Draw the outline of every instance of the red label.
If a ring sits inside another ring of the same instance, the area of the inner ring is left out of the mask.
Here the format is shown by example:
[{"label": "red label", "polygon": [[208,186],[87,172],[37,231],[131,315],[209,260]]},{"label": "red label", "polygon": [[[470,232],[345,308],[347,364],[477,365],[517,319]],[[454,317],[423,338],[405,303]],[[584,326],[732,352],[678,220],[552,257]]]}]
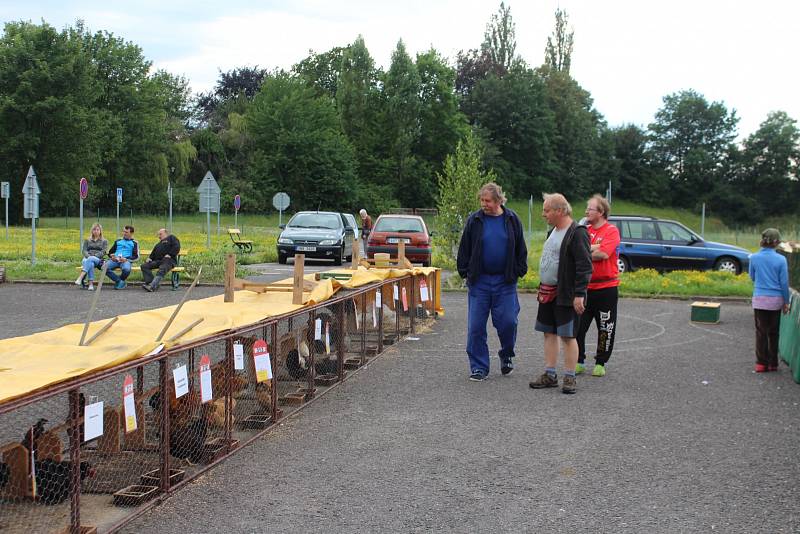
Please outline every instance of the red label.
[{"label": "red label", "polygon": [[269,351],[267,342],[262,339],[259,339],[254,342],[253,347],[253,353],[254,357],[266,354],[268,354]]},{"label": "red label", "polygon": [[123,396],[125,396],[133,393],[133,379],[131,375],[126,375],[123,385]]},{"label": "red label", "polygon": [[201,373],[205,371],[210,371],[210,367],[211,363],[210,358],[208,355],[202,355],[200,359],[200,371]]}]

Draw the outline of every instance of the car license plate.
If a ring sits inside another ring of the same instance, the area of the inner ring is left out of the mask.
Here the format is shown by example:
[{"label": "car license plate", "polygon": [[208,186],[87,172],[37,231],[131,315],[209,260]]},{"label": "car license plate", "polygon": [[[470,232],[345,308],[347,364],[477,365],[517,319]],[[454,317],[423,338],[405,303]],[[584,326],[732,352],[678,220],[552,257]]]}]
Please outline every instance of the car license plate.
[{"label": "car license plate", "polygon": [[387,243],[394,244],[396,244],[402,242],[408,244],[412,241],[408,238],[403,238],[389,237],[391,238],[387,238]]},{"label": "car license plate", "polygon": [[297,245],[296,250],[302,252],[314,252],[316,251],[316,247],[312,246],[298,246]]}]

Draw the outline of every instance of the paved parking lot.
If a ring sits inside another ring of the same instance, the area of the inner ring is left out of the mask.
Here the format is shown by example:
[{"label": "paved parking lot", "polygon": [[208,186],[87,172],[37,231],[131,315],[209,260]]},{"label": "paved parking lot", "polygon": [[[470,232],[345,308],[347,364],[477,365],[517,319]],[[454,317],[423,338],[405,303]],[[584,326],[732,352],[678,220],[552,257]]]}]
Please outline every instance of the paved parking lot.
[{"label": "paved parking lot", "polygon": [[[537,306],[533,295],[523,295],[516,371],[503,378],[495,359],[490,381],[469,383],[464,343],[466,298],[462,292],[444,294],[445,315],[431,331],[392,347],[357,374],[254,443],[126,527],[125,532],[419,532],[800,532],[800,450],[798,443],[800,389],[783,365],[778,373],[754,375],[752,312],[745,303],[723,303],[721,325],[690,325],[688,301],[625,299],[621,302],[617,346],[605,378],[579,377],[577,396],[562,395],[558,389],[532,391],[526,384],[542,368],[542,339],[531,330]],[[0,336],[17,335],[68,322],[64,316],[78,317],[76,289],[54,286],[2,285],[0,291],[3,313]],[[132,308],[176,301],[179,293],[116,292],[102,311],[108,317],[123,305]],[[199,297],[220,289],[200,288]]]}]

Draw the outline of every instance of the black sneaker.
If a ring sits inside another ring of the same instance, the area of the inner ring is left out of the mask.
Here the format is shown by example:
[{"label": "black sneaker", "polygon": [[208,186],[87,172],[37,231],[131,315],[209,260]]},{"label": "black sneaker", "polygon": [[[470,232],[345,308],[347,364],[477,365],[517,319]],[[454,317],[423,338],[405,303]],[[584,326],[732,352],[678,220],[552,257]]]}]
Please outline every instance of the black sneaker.
[{"label": "black sneaker", "polygon": [[511,358],[501,359],[501,373],[505,376],[509,375],[513,372],[514,366]]},{"label": "black sneaker", "polygon": [[152,287],[150,285],[146,284],[145,284],[142,286],[144,290],[145,290],[148,292],[152,292],[154,291]]},{"label": "black sneaker", "polygon": [[529,383],[529,386],[534,389],[557,387],[558,383],[557,376],[552,376],[546,373],[544,373],[534,380]]},{"label": "black sneaker", "polygon": [[474,381],[483,381],[487,379],[488,375],[485,373],[481,371],[475,371],[469,376],[469,380]]}]

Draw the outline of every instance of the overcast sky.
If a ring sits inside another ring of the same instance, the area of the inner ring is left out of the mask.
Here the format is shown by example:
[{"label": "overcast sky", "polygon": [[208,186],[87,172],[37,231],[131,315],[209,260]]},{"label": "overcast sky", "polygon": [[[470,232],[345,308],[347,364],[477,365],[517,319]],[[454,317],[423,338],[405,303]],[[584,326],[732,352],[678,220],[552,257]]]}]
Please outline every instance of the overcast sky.
[{"label": "overcast sky", "polygon": [[[559,6],[567,11],[576,37],[571,74],[594,97],[595,105],[611,126],[633,123],[644,126],[651,122],[665,95],[690,88],[737,111],[741,138],[755,131],[770,111],[781,110],[800,120],[798,41],[800,34],[800,3],[792,0],[560,0],[509,1],[516,28],[517,52],[533,67],[543,62],[545,42],[554,25],[554,11]],[[479,47],[487,23],[500,2],[471,0],[409,0],[389,2],[374,0],[250,0],[138,0],[122,2],[107,0],[0,0],[0,16],[3,21],[44,20],[60,29],[82,18],[91,31],[105,30],[139,45],[155,67],[186,76],[195,92],[211,89],[220,72],[244,65],[289,68],[308,54],[309,49],[319,52],[350,43],[361,33],[376,63],[387,67],[396,42],[402,38],[411,54],[433,47],[452,60],[458,50]]]}]

